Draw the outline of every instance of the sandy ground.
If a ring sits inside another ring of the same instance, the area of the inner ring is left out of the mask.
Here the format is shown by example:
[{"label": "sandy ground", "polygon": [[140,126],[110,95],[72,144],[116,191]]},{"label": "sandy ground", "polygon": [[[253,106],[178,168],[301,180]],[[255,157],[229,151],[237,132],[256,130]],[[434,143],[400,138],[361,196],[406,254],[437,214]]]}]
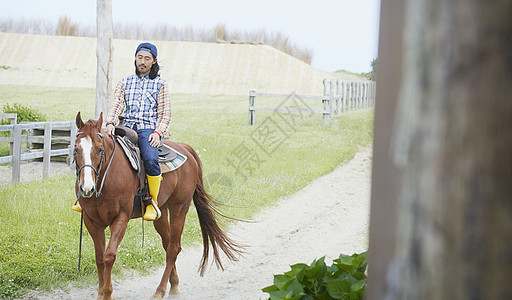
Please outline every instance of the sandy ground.
[{"label": "sandy ground", "polygon": [[[237,262],[232,263],[226,262],[224,273],[213,266],[208,269],[203,278],[197,272],[202,251],[200,247],[183,249],[177,260],[177,268],[180,279],[180,295],[167,295],[166,299],[267,299],[269,295],[260,290],[273,283],[273,274],[279,274],[288,271],[290,265],[297,263],[309,263],[313,260],[325,255],[328,265],[341,253],[348,254],[358,253],[366,250],[368,246],[369,214],[372,149],[363,149],[347,164],[339,167],[332,172],[316,180],[299,192],[278,202],[276,206],[265,210],[254,217],[255,223],[237,223],[228,229],[231,236],[238,241],[249,246],[248,253]],[[118,300],[127,299],[149,299],[154,292],[160,280],[164,267],[160,267],[152,275],[127,279],[114,282],[114,295]],[[73,288],[43,293],[30,292],[24,299],[95,299],[97,294],[96,286],[81,289]]]},{"label": "sandy ground", "polygon": [[[23,162],[20,167],[20,175],[19,182],[24,183],[33,180],[41,180],[43,177],[43,162]],[[64,163],[53,162],[50,164],[49,177],[53,177],[64,174],[69,173],[71,174],[75,171],[68,164]],[[0,187],[10,184],[12,179],[12,168],[9,166],[0,166]]]}]

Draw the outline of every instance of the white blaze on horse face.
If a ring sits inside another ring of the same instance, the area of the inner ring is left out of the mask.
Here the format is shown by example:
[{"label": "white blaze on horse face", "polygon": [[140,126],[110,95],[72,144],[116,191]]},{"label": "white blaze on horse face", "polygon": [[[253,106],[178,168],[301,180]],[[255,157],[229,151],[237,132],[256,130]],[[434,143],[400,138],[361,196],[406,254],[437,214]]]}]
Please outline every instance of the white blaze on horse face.
[{"label": "white blaze on horse face", "polygon": [[[84,175],[84,181],[82,185],[82,190],[87,193],[94,189],[95,185],[94,177],[94,173],[93,168],[87,167],[83,169]],[[83,152],[82,151],[84,161],[84,165],[92,165],[91,154],[92,147],[92,143],[91,139],[88,135],[87,137],[81,139],[80,144],[82,148]]]}]

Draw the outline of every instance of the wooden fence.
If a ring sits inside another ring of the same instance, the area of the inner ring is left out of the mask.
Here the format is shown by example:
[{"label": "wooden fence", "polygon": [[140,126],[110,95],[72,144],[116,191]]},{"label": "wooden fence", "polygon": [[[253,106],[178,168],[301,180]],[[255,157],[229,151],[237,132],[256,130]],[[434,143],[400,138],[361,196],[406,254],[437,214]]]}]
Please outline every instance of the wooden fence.
[{"label": "wooden fence", "polygon": [[[368,108],[374,106],[375,102],[376,82],[372,81],[363,81],[353,82],[337,80],[330,80],[328,83],[330,87],[330,93],[335,95],[335,101],[333,109],[335,113],[345,112],[351,110]],[[324,79],[324,94],[326,93],[327,83]]]},{"label": "wooden fence", "polygon": [[[0,157],[0,164],[11,163],[12,167],[12,183],[19,183],[21,162],[36,159],[42,158],[43,162],[43,177],[48,177],[50,166],[50,158],[57,156],[67,156],[68,164],[72,155],[73,147],[76,136],[76,127],[74,122],[68,121],[66,122],[35,122],[25,123],[5,125],[0,125],[0,132],[10,132],[10,137],[0,137],[0,142],[5,142],[10,143],[10,155],[6,156]],[[22,154],[22,142],[28,145],[39,144],[43,145],[43,149],[30,149],[26,152]],[[10,119],[15,118],[15,114],[0,114],[0,119]],[[52,150],[52,145],[63,144],[68,145],[61,149],[56,149]],[[29,133],[22,134],[24,131]]]},{"label": "wooden fence", "polygon": [[[258,93],[255,91],[249,91],[249,108],[248,125],[254,125],[255,123],[257,110],[264,111],[304,113],[313,113],[322,114],[322,126],[328,126],[331,115],[354,110],[372,107],[375,103],[375,96],[376,84],[372,81],[364,81],[352,82],[337,80],[330,80],[324,79],[323,83],[324,91],[322,96],[310,96],[291,94],[280,94]],[[264,107],[256,105],[256,97],[268,97],[283,98],[296,97],[302,100],[321,100],[323,109],[319,110],[298,107],[294,108],[286,107]]]}]

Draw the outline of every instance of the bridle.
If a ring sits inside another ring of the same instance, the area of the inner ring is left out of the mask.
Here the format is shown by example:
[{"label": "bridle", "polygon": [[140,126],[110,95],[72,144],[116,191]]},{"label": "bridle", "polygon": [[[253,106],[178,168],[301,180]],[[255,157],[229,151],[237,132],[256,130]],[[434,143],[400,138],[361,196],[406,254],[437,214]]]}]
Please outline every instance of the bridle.
[{"label": "bridle", "polygon": [[[79,167],[76,164],[76,154],[77,152],[76,147],[73,153],[73,162],[75,163],[77,180],[80,182],[80,171],[86,167],[90,167],[94,172],[96,176],[95,181],[95,185],[97,188],[100,172],[102,169],[103,162],[105,159],[105,151],[102,146],[99,150],[101,157],[100,162],[97,168],[90,164],[85,164]],[[114,136],[110,135],[112,139],[114,144],[114,148],[108,164],[103,176],[100,187],[95,194],[98,198],[101,193],[106,176],[112,162],[115,152],[116,148],[116,144]],[[76,195],[78,199],[80,191],[79,187]],[[103,139],[103,134],[98,132],[97,134]],[[81,134],[84,132],[77,132],[77,138]]]},{"label": "bridle", "polygon": [[[96,175],[95,184],[96,188],[99,179],[99,175],[102,168],[102,165],[106,155],[103,146],[99,150],[101,154],[100,162],[97,168],[90,164],[85,164],[79,167],[76,164],[76,154],[77,152],[76,147],[73,153],[73,161],[76,167],[76,174],[78,183],[80,182],[80,178],[79,178],[81,170],[86,167],[90,167],[94,171]],[[114,148],[112,153],[108,164],[103,176],[102,181],[100,187],[97,191],[95,196],[98,197],[101,193],[105,179],[112,162],[113,158],[115,154],[116,146],[116,142],[114,136],[110,135],[112,139],[114,144]],[[80,237],[79,250],[79,254],[78,271],[80,271],[81,264],[82,240],[83,218],[83,211],[81,214]],[[76,193],[77,199],[80,197],[80,188],[79,186]],[[103,134],[99,132],[97,134],[103,139]],[[77,137],[84,132],[78,132]]]}]

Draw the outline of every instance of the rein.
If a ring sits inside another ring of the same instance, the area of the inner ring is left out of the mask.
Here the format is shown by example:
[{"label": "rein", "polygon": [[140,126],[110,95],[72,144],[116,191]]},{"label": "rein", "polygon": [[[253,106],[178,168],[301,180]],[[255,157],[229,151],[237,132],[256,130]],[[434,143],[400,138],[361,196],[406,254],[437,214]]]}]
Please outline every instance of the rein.
[{"label": "rein", "polygon": [[[97,198],[100,194],[103,187],[106,176],[109,169],[111,165],[113,158],[115,154],[116,148],[116,143],[115,139],[113,135],[111,135],[112,140],[114,144],[114,148],[110,159],[104,174],[100,187],[96,194],[96,196]],[[100,165],[101,167],[101,163],[100,161]]]}]

